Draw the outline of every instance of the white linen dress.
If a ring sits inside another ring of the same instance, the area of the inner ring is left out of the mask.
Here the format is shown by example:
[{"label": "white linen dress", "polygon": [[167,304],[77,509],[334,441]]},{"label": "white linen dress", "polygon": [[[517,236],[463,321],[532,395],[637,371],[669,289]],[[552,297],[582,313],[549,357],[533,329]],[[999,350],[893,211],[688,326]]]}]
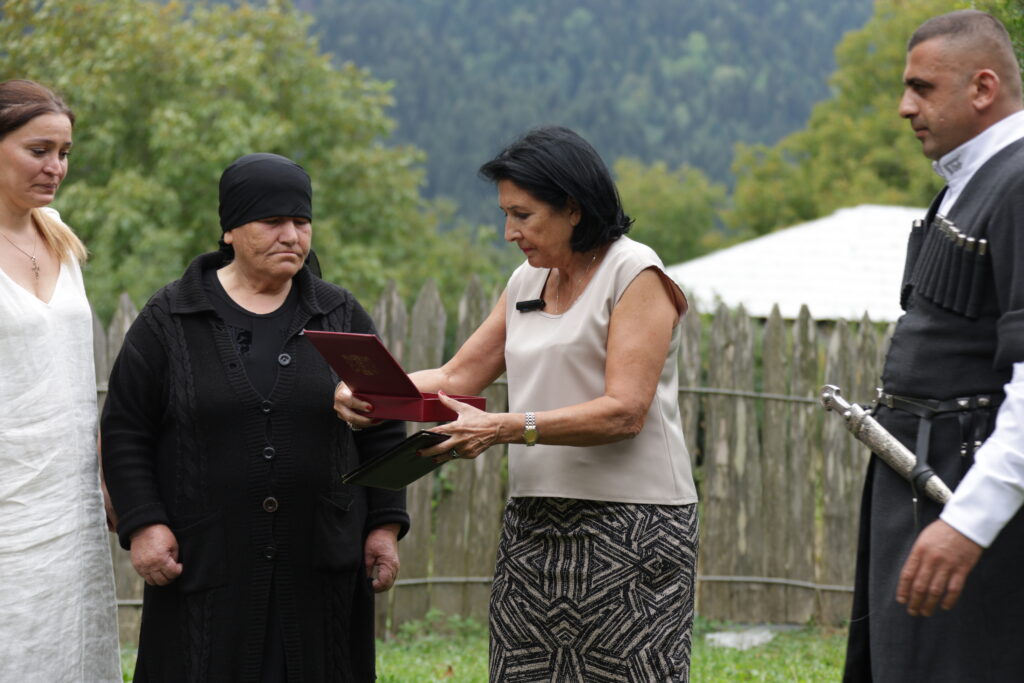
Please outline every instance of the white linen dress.
[{"label": "white linen dress", "polygon": [[91,316],[78,263],[63,264],[52,299],[45,303],[21,287],[0,268],[0,681],[98,682],[121,681],[113,574],[98,472],[96,441],[97,417]]}]

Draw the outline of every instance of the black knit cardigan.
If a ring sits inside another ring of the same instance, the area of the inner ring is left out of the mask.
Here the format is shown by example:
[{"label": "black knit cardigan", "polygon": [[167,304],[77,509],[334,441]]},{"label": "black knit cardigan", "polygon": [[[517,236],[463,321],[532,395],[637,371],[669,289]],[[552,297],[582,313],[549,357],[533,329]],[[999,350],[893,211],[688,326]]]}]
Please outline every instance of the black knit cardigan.
[{"label": "black knit cardigan", "polygon": [[202,285],[203,271],[225,265],[223,254],[211,252],[194,260],[181,279],[156,292],[131,327],[112,371],[102,422],[103,473],[119,520],[118,533],[122,547],[129,548],[132,533],[145,525],[164,523],[175,532],[183,574],[167,587],[146,586],[136,681],[258,681],[271,599],[282,628],[289,681],[361,681],[374,679],[373,594],[364,568],[363,543],[370,529],[398,522],[403,536],[409,525],[404,493],[344,485],[340,475],[405,437],[405,424],[396,421],[354,434],[332,411],[332,395],[338,378],[302,334],[303,329],[375,333],[370,317],[348,291],[315,278],[304,268],[293,279],[300,295],[297,313],[278,357],[278,377],[270,396],[260,396],[249,382],[228,331],[207,298]]}]

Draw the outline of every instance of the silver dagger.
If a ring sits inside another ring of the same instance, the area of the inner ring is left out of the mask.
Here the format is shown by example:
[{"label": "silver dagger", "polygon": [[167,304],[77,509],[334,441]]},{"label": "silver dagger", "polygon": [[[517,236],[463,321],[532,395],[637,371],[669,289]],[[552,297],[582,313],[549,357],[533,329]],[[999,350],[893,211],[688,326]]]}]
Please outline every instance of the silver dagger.
[{"label": "silver dagger", "polygon": [[[826,411],[831,411],[842,417],[848,430],[906,480],[911,481],[914,468],[917,463],[917,457],[895,437],[883,427],[860,405],[847,402],[840,394],[840,388],[834,385],[823,385],[821,392],[821,402]],[[923,491],[928,497],[943,505],[952,497],[952,491],[936,474],[932,473],[924,480]]]}]

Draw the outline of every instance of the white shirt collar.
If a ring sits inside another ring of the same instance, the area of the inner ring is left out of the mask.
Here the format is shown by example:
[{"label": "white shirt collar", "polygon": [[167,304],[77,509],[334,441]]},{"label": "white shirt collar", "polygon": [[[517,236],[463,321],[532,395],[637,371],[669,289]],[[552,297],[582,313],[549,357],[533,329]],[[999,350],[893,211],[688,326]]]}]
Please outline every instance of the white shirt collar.
[{"label": "white shirt collar", "polygon": [[947,215],[962,191],[978,169],[994,155],[1008,145],[1024,137],[1024,109],[1004,118],[932,163],[934,171],[946,181],[948,188],[939,208],[939,214]]}]

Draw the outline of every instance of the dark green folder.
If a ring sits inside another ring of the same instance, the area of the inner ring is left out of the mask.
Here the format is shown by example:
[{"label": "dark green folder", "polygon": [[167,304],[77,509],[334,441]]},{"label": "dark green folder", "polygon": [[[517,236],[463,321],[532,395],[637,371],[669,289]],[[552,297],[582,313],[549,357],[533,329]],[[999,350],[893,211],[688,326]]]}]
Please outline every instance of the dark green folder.
[{"label": "dark green folder", "polygon": [[343,476],[343,483],[395,490],[402,488],[439,467],[443,463],[435,463],[432,458],[418,456],[417,452],[447,440],[450,436],[423,430],[412,435],[391,449],[379,455]]}]

